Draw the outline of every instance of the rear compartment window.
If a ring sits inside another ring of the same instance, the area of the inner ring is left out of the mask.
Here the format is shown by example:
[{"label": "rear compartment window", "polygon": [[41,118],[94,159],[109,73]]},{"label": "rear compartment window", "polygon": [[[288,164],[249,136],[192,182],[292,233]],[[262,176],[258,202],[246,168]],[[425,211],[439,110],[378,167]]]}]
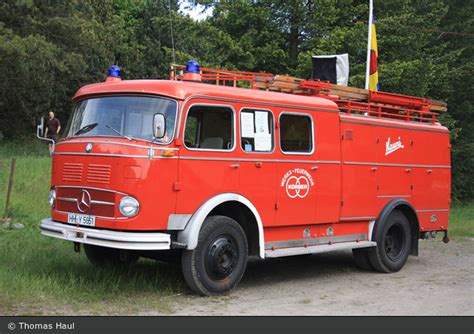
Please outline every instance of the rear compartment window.
[{"label": "rear compartment window", "polygon": [[280,117],[280,142],[281,150],[286,153],[311,153],[313,144],[312,122],[310,117],[305,115],[291,114],[282,114]]},{"label": "rear compartment window", "polygon": [[234,146],[234,136],[233,111],[230,107],[214,106],[208,106],[198,105],[191,107],[187,115],[184,138],[185,146],[189,148],[212,150],[231,150]]}]

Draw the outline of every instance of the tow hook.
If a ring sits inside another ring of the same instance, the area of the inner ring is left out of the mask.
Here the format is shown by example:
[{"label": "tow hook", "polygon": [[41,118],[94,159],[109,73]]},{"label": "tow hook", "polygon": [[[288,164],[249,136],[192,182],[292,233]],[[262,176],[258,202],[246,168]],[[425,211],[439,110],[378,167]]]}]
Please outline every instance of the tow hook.
[{"label": "tow hook", "polygon": [[80,253],[80,243],[76,242],[74,242],[74,252],[79,253]]},{"label": "tow hook", "polygon": [[447,242],[448,244],[450,240],[448,236],[448,232],[446,229],[444,232],[444,236],[442,240],[443,242],[447,244]]}]

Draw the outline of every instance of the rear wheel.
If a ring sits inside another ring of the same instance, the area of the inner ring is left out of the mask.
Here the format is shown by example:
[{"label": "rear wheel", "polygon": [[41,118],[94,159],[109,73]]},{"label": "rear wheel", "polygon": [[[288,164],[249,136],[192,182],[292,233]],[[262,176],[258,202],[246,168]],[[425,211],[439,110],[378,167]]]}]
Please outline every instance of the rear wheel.
[{"label": "rear wheel", "polygon": [[377,227],[374,238],[377,243],[376,247],[369,250],[368,255],[371,265],[378,271],[387,273],[399,271],[405,264],[410,253],[411,247],[411,233],[410,224],[406,216],[400,210],[393,210],[383,224]]},{"label": "rear wheel", "polygon": [[130,266],[136,263],[138,259],[137,255],[130,251],[117,249],[98,246],[92,245],[84,244],[84,248],[86,255],[88,259],[93,265],[100,266],[121,266],[125,267]]},{"label": "rear wheel", "polygon": [[192,250],[184,250],[182,258],[182,268],[184,277],[189,287],[194,291],[203,295],[213,295],[225,293],[231,290],[238,284],[242,277],[247,265],[248,247],[247,239],[245,233],[240,225],[234,220],[228,217],[222,216],[211,216],[206,219],[199,234],[198,243],[196,248]]}]

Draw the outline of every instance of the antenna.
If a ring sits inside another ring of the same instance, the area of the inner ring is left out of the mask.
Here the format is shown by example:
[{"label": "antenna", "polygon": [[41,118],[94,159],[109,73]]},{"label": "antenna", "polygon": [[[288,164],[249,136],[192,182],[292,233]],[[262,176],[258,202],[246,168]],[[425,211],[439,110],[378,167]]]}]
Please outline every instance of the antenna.
[{"label": "antenna", "polygon": [[172,52],[173,64],[177,63],[176,62],[175,56],[175,52],[173,28],[173,24],[171,8],[171,0],[168,0],[169,9],[170,27],[171,38],[172,48]]}]

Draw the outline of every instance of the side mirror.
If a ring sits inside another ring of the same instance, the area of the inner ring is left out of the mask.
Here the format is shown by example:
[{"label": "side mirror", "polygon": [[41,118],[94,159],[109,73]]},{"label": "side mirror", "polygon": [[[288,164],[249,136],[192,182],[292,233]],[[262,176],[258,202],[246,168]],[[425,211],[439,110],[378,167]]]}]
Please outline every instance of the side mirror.
[{"label": "side mirror", "polygon": [[159,139],[164,137],[166,130],[166,123],[164,115],[160,113],[158,113],[154,115],[153,122],[153,137]]},{"label": "side mirror", "polygon": [[37,135],[42,136],[43,136],[44,132],[44,118],[42,117],[38,119],[37,126]]}]

